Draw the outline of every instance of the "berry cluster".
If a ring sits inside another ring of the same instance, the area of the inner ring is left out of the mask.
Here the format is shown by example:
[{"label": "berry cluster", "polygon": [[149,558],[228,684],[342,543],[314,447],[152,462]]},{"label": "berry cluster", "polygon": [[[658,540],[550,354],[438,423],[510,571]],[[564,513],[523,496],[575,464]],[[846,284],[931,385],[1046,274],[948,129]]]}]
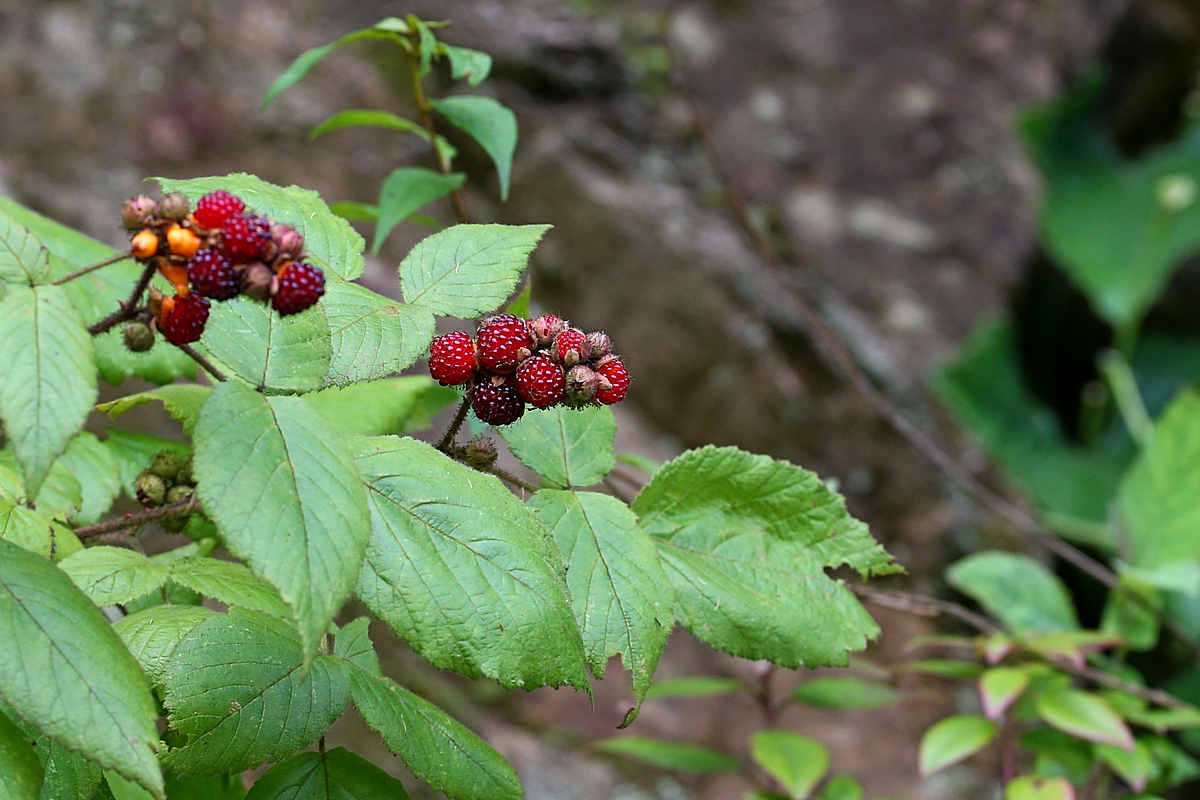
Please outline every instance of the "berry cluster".
[{"label": "berry cluster", "polygon": [[[293,228],[247,211],[242,200],[221,189],[201,197],[193,211],[182,194],[170,193],[159,202],[143,195],[127,201],[122,212],[122,223],[132,234],[131,253],[138,261],[154,264],[175,289],[174,298],[152,291],[150,303],[154,324],[172,344],[182,345],[197,341],[203,333],[212,300],[223,301],[244,294],[262,302],[269,302],[282,315],[296,314],[314,305],[325,292],[324,272],[304,260],[304,237]],[[140,347],[146,344],[144,335],[126,333],[127,344],[132,335]]]},{"label": "berry cluster", "polygon": [[[146,508],[157,508],[164,505],[179,503],[191,497],[195,489],[195,481],[192,475],[192,457],[168,450],[163,450],[155,455],[150,466],[137,476],[135,483],[136,499]],[[165,529],[172,532],[179,532],[186,524],[187,518],[182,516],[160,520],[160,524]]]},{"label": "berry cluster", "polygon": [[507,313],[484,318],[475,337],[459,330],[435,338],[430,346],[430,374],[443,385],[467,385],[472,407],[480,420],[491,425],[507,425],[522,417],[526,403],[542,410],[560,404],[573,408],[620,402],[628,391],[630,380],[624,364],[612,351],[612,340],[602,331],[585,333],[552,314],[525,321]]}]

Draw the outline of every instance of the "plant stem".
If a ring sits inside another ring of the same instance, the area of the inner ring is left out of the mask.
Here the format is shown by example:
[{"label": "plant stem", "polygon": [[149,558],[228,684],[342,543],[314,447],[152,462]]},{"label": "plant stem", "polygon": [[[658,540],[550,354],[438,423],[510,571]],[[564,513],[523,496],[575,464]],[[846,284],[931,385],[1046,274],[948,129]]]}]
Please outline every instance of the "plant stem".
[{"label": "plant stem", "polygon": [[755,696],[762,713],[765,727],[774,727],[778,709],[773,700],[772,691],[772,682],[778,668],[773,664],[769,664],[760,677],[759,686]]},{"label": "plant stem", "polygon": [[1017,728],[1016,723],[1011,714],[1006,712],[1001,722],[1000,739],[1001,761],[1001,774],[1002,786],[1007,786],[1017,775]]},{"label": "plant stem", "polygon": [[468,395],[464,395],[463,399],[452,422],[447,430],[436,446],[439,451],[448,454],[451,447],[460,428],[465,420],[470,407],[470,399]]},{"label": "plant stem", "polygon": [[1138,387],[1134,373],[1126,357],[1119,350],[1111,349],[1102,353],[1099,358],[1099,366],[1114,396],[1118,410],[1131,436],[1140,447],[1144,447],[1153,436],[1153,422],[1146,408]]},{"label": "plant stem", "polygon": [[535,493],[539,488],[527,482],[496,466],[492,466],[484,471],[494,475],[503,481],[523,490],[530,494]]},{"label": "plant stem", "polygon": [[157,268],[153,261],[146,265],[127,302],[123,304],[121,308],[88,328],[89,335],[95,336],[105,333],[110,330],[118,324],[131,318],[139,311],[138,304],[150,283]]},{"label": "plant stem", "polygon": [[122,517],[95,524],[74,529],[74,534],[81,540],[116,532],[159,520],[188,515],[199,509],[199,503],[194,493],[190,497],[179,502],[154,509],[148,509],[136,514],[130,513]]},{"label": "plant stem", "polygon": [[[424,92],[419,72],[419,66],[420,60],[416,52],[411,59],[412,82],[415,98],[422,122],[429,135],[439,167],[443,175],[449,175],[451,171],[451,165],[449,159],[445,158],[437,144],[438,136],[432,115],[433,109]],[[449,195],[449,199],[459,223],[469,223],[469,218],[462,203],[458,190],[454,188]],[[421,43],[417,42],[414,46],[419,49]]]},{"label": "plant stem", "polygon": [[132,257],[132,253],[121,253],[110,258],[92,265],[77,270],[62,276],[50,282],[50,285],[61,285],[76,279],[96,270],[106,267]]},{"label": "plant stem", "polygon": [[204,356],[197,351],[189,344],[175,345],[195,361],[218,382],[225,382],[228,378]]}]

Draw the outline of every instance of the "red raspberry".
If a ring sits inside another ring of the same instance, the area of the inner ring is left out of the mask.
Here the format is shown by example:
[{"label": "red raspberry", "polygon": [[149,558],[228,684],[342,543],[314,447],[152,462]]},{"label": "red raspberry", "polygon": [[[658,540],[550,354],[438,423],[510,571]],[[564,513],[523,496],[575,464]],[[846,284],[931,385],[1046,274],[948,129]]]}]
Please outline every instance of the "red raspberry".
[{"label": "red raspberry", "polygon": [[610,405],[621,401],[626,395],[630,385],[630,378],[623,363],[618,358],[603,364],[596,369],[597,373],[607,380],[612,388],[605,390],[602,385],[597,391],[596,398],[601,404]]},{"label": "red raspberry", "polygon": [[483,366],[494,371],[504,373],[510,372],[516,367],[523,354],[519,351],[532,349],[533,343],[524,320],[510,314],[500,314],[487,319],[479,329],[478,338],[479,359]]},{"label": "red raspberry", "polygon": [[260,258],[265,255],[270,239],[269,223],[265,218],[247,215],[238,215],[227,219],[221,229],[221,251],[236,264]]},{"label": "red raspberry", "polygon": [[200,225],[207,229],[218,229],[223,227],[228,219],[242,215],[245,209],[243,201],[226,191],[222,190],[217,190],[203,196],[198,202],[193,216]]},{"label": "red raspberry", "polygon": [[487,378],[476,382],[472,391],[472,407],[481,422],[495,426],[510,424],[523,416],[525,405],[516,387],[507,380],[497,386]]},{"label": "red raspberry", "polygon": [[272,299],[272,306],[283,316],[299,313],[314,305],[325,292],[325,278],[322,270],[305,262],[292,262],[280,272],[278,289]]},{"label": "red raspberry", "polygon": [[536,408],[545,409],[555,405],[563,399],[566,387],[566,381],[564,369],[560,364],[547,354],[539,354],[524,361],[516,372],[516,385],[521,397]]},{"label": "red raspberry", "polygon": [[173,344],[180,345],[193,343],[201,339],[209,314],[210,304],[208,300],[195,292],[182,296],[177,296],[170,300],[164,301],[164,317],[161,321],[161,327],[164,337]]},{"label": "red raspberry", "polygon": [[556,337],[553,347],[553,354],[567,366],[572,366],[579,363],[582,359],[581,353],[586,335],[581,330],[574,328],[567,328]]},{"label": "red raspberry", "polygon": [[187,276],[193,290],[206,297],[217,300],[230,300],[239,293],[240,279],[228,258],[215,249],[205,248],[196,253],[187,266]]},{"label": "red raspberry", "polygon": [[444,386],[459,385],[469,380],[477,367],[477,360],[474,341],[470,335],[460,330],[435,337],[430,346],[429,368],[431,376]]}]

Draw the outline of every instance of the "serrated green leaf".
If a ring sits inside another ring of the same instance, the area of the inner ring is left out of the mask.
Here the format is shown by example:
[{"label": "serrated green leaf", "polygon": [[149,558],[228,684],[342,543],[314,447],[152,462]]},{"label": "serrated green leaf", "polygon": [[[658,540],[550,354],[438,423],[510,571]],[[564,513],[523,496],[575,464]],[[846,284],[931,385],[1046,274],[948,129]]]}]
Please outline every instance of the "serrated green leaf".
[{"label": "serrated green leaf", "polygon": [[659,681],[652,684],[645,693],[645,699],[673,697],[701,697],[722,695],[741,692],[746,688],[741,681],[733,678],[724,678],[704,676],[697,676]]},{"label": "serrated green leaf", "polygon": [[739,769],[738,761],[729,755],[698,746],[658,740],[637,736],[626,736],[597,741],[594,745],[598,751],[614,755],[631,757],[642,762],[663,768],[702,773],[734,771]]},{"label": "serrated green leaf", "polygon": [[349,127],[382,127],[414,134],[429,142],[429,132],[419,124],[387,111],[372,109],[353,109],[338,112],[320,123],[309,132],[308,138],[312,140],[328,133]]},{"label": "serrated green leaf", "polygon": [[63,560],[59,566],[83,592],[98,606],[123,604],[160,588],[166,582],[169,570],[164,566],[152,564],[146,556],[134,551],[117,547],[100,546],[85,549]]},{"label": "serrated green leaf", "polygon": [[38,800],[44,780],[43,767],[27,737],[5,714],[0,713],[0,797],[4,800]]},{"label": "serrated green leaf", "polygon": [[899,694],[889,686],[851,676],[820,676],[808,680],[797,686],[792,695],[793,700],[811,706],[843,710],[877,708],[889,705],[899,699]]},{"label": "serrated green leaf", "polygon": [[202,407],[196,424],[194,472],[202,505],[231,552],[274,587],[293,610],[306,656],[315,653],[320,639],[352,589],[362,561],[370,529],[370,518],[362,485],[350,454],[325,420],[301,397],[266,397],[232,380],[216,388]]},{"label": "serrated green leaf", "polygon": [[827,782],[820,795],[820,800],[863,800],[863,790],[858,781],[847,775],[840,775],[834,777]]},{"label": "serrated green leaf", "polygon": [[1010,781],[1005,790],[1005,800],[1075,800],[1075,791],[1070,781],[1065,778],[1043,778],[1032,776],[1023,776]]},{"label": "serrated green leaf", "polygon": [[968,758],[983,749],[995,739],[997,732],[995,724],[981,715],[965,714],[945,718],[928,729],[922,737],[919,755],[921,776],[928,776]]},{"label": "serrated green leaf", "polygon": [[409,366],[426,352],[434,333],[433,314],[426,308],[393,301],[357,284],[339,283],[327,286],[327,292],[322,302],[328,319],[333,354],[324,381],[325,385],[345,386],[352,383],[374,380],[396,373]]},{"label": "serrated green leaf", "polygon": [[487,53],[472,49],[441,44],[439,49],[447,58],[450,63],[452,78],[456,80],[465,78],[470,86],[475,87],[482,83],[488,76],[492,67],[492,57]]},{"label": "serrated green leaf", "polygon": [[495,164],[499,180],[501,201],[507,200],[513,155],[515,151],[518,135],[517,119],[512,110],[490,97],[459,95],[430,101],[434,108],[455,126],[476,140]]},{"label": "serrated green leaf", "polygon": [[1079,625],[1069,594],[1061,581],[1045,567],[1027,556],[1011,553],[992,551],[972,555],[955,563],[945,572],[948,583],[977,602],[1017,634],[1057,632],[1079,630]]},{"label": "serrated green leaf", "polygon": [[400,782],[370,762],[342,748],[336,748],[324,753],[303,753],[275,766],[255,783],[245,800],[408,800],[408,795]]},{"label": "serrated green leaf", "polygon": [[105,412],[114,420],[136,406],[154,401],[162,402],[164,407],[173,419],[182,423],[184,432],[190,436],[200,407],[211,391],[210,387],[193,384],[171,384],[120,398],[95,406],[99,410]]},{"label": "serrated green leaf", "polygon": [[339,433],[370,436],[402,433],[423,395],[438,384],[426,376],[407,376],[351,385],[345,388],[329,388],[306,397]]},{"label": "serrated green leaf", "polygon": [[0,283],[12,284],[12,289],[24,285],[32,286],[43,281],[49,270],[49,254],[37,236],[3,208],[0,208]]},{"label": "serrated green leaf", "polygon": [[551,531],[567,565],[567,582],[576,619],[582,632],[587,661],[596,679],[603,679],[608,659],[617,653],[633,675],[633,693],[638,705],[645,696],[666,641],[674,626],[674,596],[651,538],[638,526],[637,519],[627,505],[613,497],[595,493],[545,490],[537,492],[527,503]]},{"label": "serrated green leaf", "polygon": [[985,671],[979,680],[979,689],[985,716],[993,720],[999,720],[1028,687],[1030,680],[1029,674],[1023,670],[1006,667],[996,667]]},{"label": "serrated green leaf", "polygon": [[383,182],[378,206],[379,214],[371,252],[376,255],[395,226],[425,205],[449,194],[460,187],[467,177],[462,173],[443,174],[424,168],[407,167],[394,170]]},{"label": "serrated green leaf", "polygon": [[751,754],[755,762],[783,786],[793,800],[805,800],[828,770],[830,762],[828,751],[815,740],[787,730],[765,729],[756,732],[751,738]]},{"label": "serrated green leaf", "polygon": [[609,407],[592,407],[576,410],[559,406],[548,410],[530,409],[516,422],[499,431],[517,457],[528,467],[543,477],[550,488],[584,487],[599,483],[617,463],[612,449],[617,427]]},{"label": "serrated green leaf", "polygon": [[265,108],[281,93],[297,83],[320,61],[334,50],[350,43],[369,39],[399,41],[395,31],[373,27],[352,32],[331,43],[307,50],[294,60],[284,72],[270,86],[263,100],[261,108]]},{"label": "serrated green leaf", "polygon": [[183,605],[161,605],[133,613],[118,620],[113,626],[129,651],[153,683],[161,684],[176,648],[196,627],[214,615],[213,611],[199,606]]},{"label": "serrated green leaf", "polygon": [[544,225],[512,226],[490,224],[486,225],[458,225],[422,239],[399,265],[400,284],[406,302],[425,308],[437,315],[472,318],[493,310],[506,300],[515,287],[533,249],[550,226]]},{"label": "serrated green leaf", "polygon": [[269,761],[278,761],[315,742],[343,712],[350,698],[349,667],[340,659],[320,654],[311,660],[306,673],[300,639],[286,621],[233,608],[228,615],[213,615],[196,626],[175,649],[164,679],[164,702],[172,728],[187,738],[186,744],[165,754],[163,764],[177,771],[200,775],[239,772]]},{"label": "serrated green leaf", "polygon": [[244,565],[210,558],[192,557],[172,563],[170,567],[170,579],[176,583],[228,605],[287,619],[291,619],[291,611],[274,587],[257,577]]},{"label": "serrated green leaf", "polygon": [[515,800],[522,796],[521,787],[514,770],[499,754],[469,730],[438,708],[387,679],[356,668],[353,674],[353,697],[356,707],[370,726],[381,735],[391,751],[402,758],[410,770],[433,788],[456,800]]},{"label": "serrated green leaf", "polygon": [[28,493],[35,495],[52,463],[81,428],[95,401],[97,391],[94,347],[83,318],[71,303],[61,286],[42,286],[31,289],[21,288],[11,289],[0,303],[0,364],[4,364],[4,373],[0,381],[0,416],[23,469]]},{"label": "serrated green leaf", "polygon": [[340,629],[334,640],[334,655],[344,659],[355,666],[375,677],[382,677],[379,659],[369,635],[370,619],[361,616]]},{"label": "serrated green leaf", "polygon": [[57,562],[81,550],[83,546],[72,531],[39,512],[8,500],[0,500],[0,538],[28,551]]},{"label": "serrated green leaf", "polygon": [[[43,516],[62,522],[76,519],[82,506],[82,487],[79,480],[68,468],[60,456],[51,466],[34,499],[34,505]],[[0,460],[12,469],[22,471],[20,465],[16,462],[15,455],[9,447],[0,453]],[[12,461],[7,460],[12,455]]]},{"label": "serrated green leaf", "polygon": [[80,525],[88,525],[97,522],[107,512],[122,489],[120,478],[120,465],[110,449],[91,433],[85,431],[76,436],[56,463],[56,467],[61,467],[79,482],[81,503],[77,512],[71,516],[71,522]]},{"label": "serrated green leaf", "polygon": [[662,467],[633,503],[645,530],[654,537],[676,595],[676,617],[691,632],[711,647],[746,658],[765,658],[785,666],[846,666],[850,650],[862,650],[879,629],[849,590],[826,575],[825,570],[845,563],[865,575],[896,571],[889,556],[871,537],[865,525],[847,514],[843,500],[812,473],[785,462],[731,448],[708,447],[686,453]]},{"label": "serrated green leaf", "polygon": [[244,800],[246,792],[241,775],[228,775],[197,777],[168,773],[166,777],[166,790],[168,800]]},{"label": "serrated green leaf", "polygon": [[203,337],[197,347],[211,357],[216,363],[251,384],[272,393],[310,391],[320,386],[328,370],[332,354],[331,336],[323,305],[319,303],[303,313],[282,317],[268,306],[244,295],[232,300],[215,304]]},{"label": "serrated green leaf", "polygon": [[50,739],[40,735],[36,741],[36,749],[40,760],[44,761],[44,782],[39,800],[92,800],[102,779],[102,772],[98,766]]},{"label": "serrated green leaf", "polygon": [[100,612],[63,572],[42,558],[0,540],[0,640],[9,644],[0,648],[0,695],[26,720],[71,749],[140,783],[162,800],[163,778],[153,751],[159,738],[156,730],[157,710],[144,675]]},{"label": "serrated green leaf", "polygon": [[358,596],[418,652],[436,666],[474,677],[485,674],[510,688],[566,683],[581,688],[587,687],[582,639],[570,604],[561,557],[548,532],[532,513],[495,478],[458,464],[426,444],[407,438],[380,437],[359,440],[356,463],[367,487],[371,514],[371,540],[357,589]]},{"label": "serrated green leaf", "polygon": [[281,187],[266,182],[252,175],[237,173],[225,176],[178,180],[156,178],[166,192],[179,191],[194,203],[200,196],[221,188],[240,197],[250,209],[295,228],[304,235],[306,258],[322,268],[329,282],[354,280],[362,274],[364,267],[363,256],[364,240],[345,220],[332,213],[317,192],[295,186]]},{"label": "serrated green leaf", "polygon": [[1048,724],[1067,734],[1100,744],[1109,744],[1127,750],[1134,749],[1134,741],[1131,733],[1123,720],[1107,703],[1098,696],[1082,691],[1068,689],[1060,691],[1047,691],[1038,693],[1034,699],[1037,714]]}]

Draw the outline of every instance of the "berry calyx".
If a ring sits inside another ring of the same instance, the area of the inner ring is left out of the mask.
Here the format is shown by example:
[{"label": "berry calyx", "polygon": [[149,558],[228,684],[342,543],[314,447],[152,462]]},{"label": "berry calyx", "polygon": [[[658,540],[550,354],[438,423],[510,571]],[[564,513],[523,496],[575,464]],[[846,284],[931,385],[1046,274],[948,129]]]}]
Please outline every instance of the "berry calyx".
[{"label": "berry calyx", "polygon": [[461,331],[456,331],[436,337],[432,342],[430,348],[429,368],[431,376],[443,386],[459,385],[469,380],[478,366],[474,340],[469,334]]},{"label": "berry calyx", "polygon": [[273,307],[283,316],[299,313],[314,305],[325,292],[325,278],[322,270],[305,262],[288,262],[279,274],[278,288],[272,300]]},{"label": "berry calyx", "polygon": [[499,373],[508,373],[513,371],[519,362],[534,346],[524,320],[509,314],[501,314],[485,319],[478,332],[478,344],[479,360],[484,367]]},{"label": "berry calyx", "polygon": [[543,315],[530,320],[527,324],[530,332],[538,347],[549,347],[560,333],[567,328],[567,323],[556,315]]},{"label": "berry calyx", "polygon": [[477,416],[484,423],[495,426],[511,424],[522,416],[525,409],[525,405],[515,385],[506,380],[498,379],[502,382],[497,384],[488,379],[480,380],[476,382],[472,391],[471,405]]},{"label": "berry calyx", "polygon": [[263,218],[244,215],[238,215],[227,219],[221,229],[221,239],[220,250],[236,264],[264,257],[269,241],[269,224]]},{"label": "berry calyx", "polygon": [[237,197],[224,190],[217,190],[204,196],[198,201],[194,215],[198,224],[210,230],[223,228],[226,222],[230,219],[242,215],[245,209],[244,203]]},{"label": "berry calyx", "polygon": [[201,240],[195,233],[177,224],[173,224],[168,228],[166,236],[169,250],[172,254],[186,258],[192,258],[200,248]]},{"label": "berry calyx", "polygon": [[621,401],[626,395],[630,385],[630,378],[623,362],[618,359],[614,359],[599,366],[596,371],[609,384],[609,388],[605,388],[602,381],[596,393],[596,400],[605,405],[610,405]]},{"label": "berry calyx", "polygon": [[582,362],[582,350],[585,339],[585,334],[577,328],[567,328],[556,336],[552,350],[553,354],[569,368]]},{"label": "berry calyx", "polygon": [[157,235],[149,229],[145,229],[134,235],[131,241],[131,253],[136,259],[143,260],[149,259],[157,253],[160,246],[160,241]]},{"label": "berry calyx", "polygon": [[549,355],[539,354],[525,360],[518,369],[516,375],[516,385],[521,397],[530,404],[539,409],[549,408],[559,403],[563,398],[566,388],[566,378],[564,368]]},{"label": "berry calyx", "polygon": [[173,298],[165,298],[161,301],[159,326],[166,339],[173,344],[180,345],[193,343],[201,338],[209,315],[210,302],[197,293],[191,293],[185,296],[177,296]]},{"label": "berry calyx", "polygon": [[206,248],[196,253],[187,266],[187,276],[193,289],[201,295],[216,300],[230,300],[240,292],[240,278],[229,259],[217,250],[210,248]]}]

